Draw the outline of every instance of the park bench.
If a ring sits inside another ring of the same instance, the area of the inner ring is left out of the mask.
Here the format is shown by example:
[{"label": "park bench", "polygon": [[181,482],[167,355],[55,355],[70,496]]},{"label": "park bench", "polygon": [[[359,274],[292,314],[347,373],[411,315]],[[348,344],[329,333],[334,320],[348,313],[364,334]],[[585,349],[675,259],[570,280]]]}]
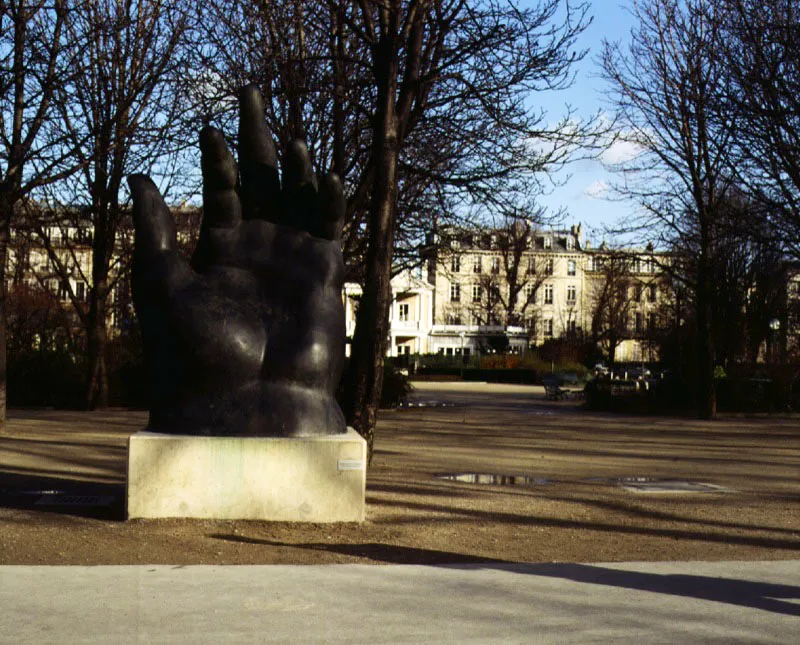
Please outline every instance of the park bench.
[{"label": "park bench", "polygon": [[545,398],[548,400],[559,400],[567,398],[568,394],[567,390],[561,388],[559,380],[555,378],[546,378],[542,380],[545,390]]}]

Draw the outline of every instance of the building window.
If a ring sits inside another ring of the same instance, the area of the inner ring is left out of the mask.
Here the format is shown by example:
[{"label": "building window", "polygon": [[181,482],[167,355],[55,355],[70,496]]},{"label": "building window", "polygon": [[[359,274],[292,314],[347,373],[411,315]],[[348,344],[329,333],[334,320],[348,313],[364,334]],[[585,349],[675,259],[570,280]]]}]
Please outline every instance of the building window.
[{"label": "building window", "polygon": [[69,296],[69,286],[66,281],[62,281],[59,285],[58,290],[58,298],[63,301],[68,300]]},{"label": "building window", "polygon": [[568,260],[567,275],[570,276],[575,276],[576,274],[576,261],[574,260]]},{"label": "building window", "polygon": [[482,258],[479,256],[474,258],[473,263],[473,273],[480,274],[482,271]]},{"label": "building window", "polygon": [[656,285],[652,284],[648,286],[648,301],[651,303],[655,303],[656,301],[657,292]]},{"label": "building window", "polygon": [[461,315],[456,313],[450,313],[447,317],[447,324],[454,325],[462,325],[462,320]]},{"label": "building window", "polygon": [[492,257],[491,260],[491,272],[494,274],[498,274],[500,271],[500,258],[498,257]]},{"label": "building window", "polygon": [[81,281],[77,283],[76,288],[76,296],[79,301],[84,301],[86,297],[85,287],[85,283]]},{"label": "building window", "polygon": [[632,259],[632,272],[637,273],[641,272],[641,263],[640,258],[637,257]]},{"label": "building window", "polygon": [[567,332],[572,333],[576,333],[577,331],[577,321],[575,320],[568,320],[566,326]]},{"label": "building window", "polygon": [[544,335],[547,337],[553,337],[553,319],[545,319],[544,322]]},{"label": "building window", "polygon": [[644,272],[647,273],[652,273],[654,264],[652,258],[647,258],[644,263]]},{"label": "building window", "polygon": [[482,299],[482,289],[481,285],[472,285],[472,303],[480,303]]},{"label": "building window", "polygon": [[657,329],[657,313],[649,313],[648,318],[648,329],[651,333]]},{"label": "building window", "polygon": [[553,304],[553,286],[548,284],[544,288],[544,304]]},{"label": "building window", "polygon": [[450,302],[460,302],[461,297],[460,294],[460,284],[456,282],[450,284]]},{"label": "building window", "polygon": [[536,268],[535,258],[531,257],[529,257],[527,261],[527,265],[526,272],[529,276],[535,274]]},{"label": "building window", "polygon": [[643,314],[640,312],[635,312],[635,332],[640,334],[643,330]]},{"label": "building window", "polygon": [[408,303],[402,303],[398,305],[398,320],[401,322],[405,322],[409,321],[410,308]]},{"label": "building window", "polygon": [[554,272],[554,262],[553,258],[548,258],[546,261],[545,269],[545,273],[548,275],[552,275]]},{"label": "building window", "polygon": [[528,317],[525,322],[527,328],[531,336],[536,336],[536,317]]},{"label": "building window", "polygon": [[567,285],[567,301],[571,303],[575,303],[576,299],[576,285]]},{"label": "building window", "polygon": [[566,241],[566,248],[571,251],[574,247],[574,240],[572,236],[567,236]]},{"label": "building window", "polygon": [[460,271],[460,256],[453,256],[451,259],[451,272],[455,273],[459,273]]},{"label": "building window", "polygon": [[642,298],[642,285],[638,284],[633,286],[633,294],[632,299],[636,302],[641,302]]},{"label": "building window", "polygon": [[552,247],[552,239],[550,235],[544,237],[544,248],[547,249],[551,249]]},{"label": "building window", "polygon": [[536,286],[532,284],[526,284],[523,291],[525,298],[526,303],[535,303],[536,299]]}]

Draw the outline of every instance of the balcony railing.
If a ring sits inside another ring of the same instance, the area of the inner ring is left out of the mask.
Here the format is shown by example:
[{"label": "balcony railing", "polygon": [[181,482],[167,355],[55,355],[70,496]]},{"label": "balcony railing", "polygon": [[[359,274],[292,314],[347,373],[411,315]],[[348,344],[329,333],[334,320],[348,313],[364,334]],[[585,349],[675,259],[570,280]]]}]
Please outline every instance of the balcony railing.
[{"label": "balcony railing", "polygon": [[525,328],[521,326],[489,325],[433,325],[431,329],[431,334],[453,335],[457,335],[461,333],[470,334],[491,334],[496,333],[523,334],[527,333]]},{"label": "balcony railing", "polygon": [[392,329],[411,330],[416,330],[420,328],[420,322],[415,320],[405,320],[401,321],[397,319],[390,321],[391,327]]}]

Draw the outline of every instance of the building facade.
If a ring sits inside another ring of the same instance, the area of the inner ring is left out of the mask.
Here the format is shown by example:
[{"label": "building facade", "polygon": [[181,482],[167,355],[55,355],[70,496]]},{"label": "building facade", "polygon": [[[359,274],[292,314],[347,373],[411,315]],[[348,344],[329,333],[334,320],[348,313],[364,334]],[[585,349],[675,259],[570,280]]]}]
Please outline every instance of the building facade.
[{"label": "building facade", "polygon": [[[451,230],[434,237],[426,258],[427,278],[434,290],[431,337],[429,344],[431,352],[455,355],[505,346],[511,351],[520,352],[554,338],[592,333],[601,338],[603,295],[612,279],[621,282],[613,288],[625,290],[625,297],[619,296],[618,331],[621,339],[616,352],[616,360],[653,360],[653,342],[648,342],[659,323],[659,312],[669,295],[660,270],[665,259],[651,248],[640,250],[613,251],[602,246],[594,250],[584,237],[581,224],[562,230],[540,231],[527,222],[517,222],[506,228],[491,230]],[[624,273],[615,277],[608,270],[610,262],[624,261]]]}]

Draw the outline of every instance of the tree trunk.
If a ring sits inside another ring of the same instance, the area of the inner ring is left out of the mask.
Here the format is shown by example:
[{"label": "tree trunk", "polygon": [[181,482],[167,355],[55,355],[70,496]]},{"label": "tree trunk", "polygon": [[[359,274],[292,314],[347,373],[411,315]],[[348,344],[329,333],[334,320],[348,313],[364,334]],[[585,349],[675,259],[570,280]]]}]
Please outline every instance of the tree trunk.
[{"label": "tree trunk", "polygon": [[105,281],[101,281],[98,285],[97,282],[90,291],[91,302],[88,316],[87,337],[87,384],[86,407],[90,410],[107,408],[108,404],[108,386],[106,352],[107,339],[106,322],[106,299],[105,295],[106,287]]},{"label": "tree trunk", "polygon": [[397,188],[396,179],[397,157],[396,149],[387,148],[378,170],[370,221],[370,241],[366,265],[366,276],[363,295],[358,311],[350,361],[347,408],[345,412],[348,421],[367,441],[370,460],[372,454],[375,428],[383,383],[383,370],[389,332],[389,309],[391,301],[391,264],[393,248],[393,223]]},{"label": "tree trunk", "polygon": [[8,329],[6,308],[7,304],[6,275],[8,248],[10,237],[10,223],[13,209],[13,205],[7,195],[1,195],[0,200],[0,435],[4,432],[6,424],[7,408],[7,335]]},{"label": "tree trunk", "polygon": [[397,61],[391,46],[384,41],[376,49],[376,66],[380,88],[375,120],[376,143],[373,161],[376,169],[369,212],[369,243],[366,261],[364,290],[357,317],[351,355],[345,414],[348,422],[367,440],[369,460],[372,456],[375,428],[383,383],[383,370],[389,332],[389,309],[391,301],[391,274],[395,217],[397,196],[397,179],[399,144],[399,130],[394,101],[397,79]]},{"label": "tree trunk", "polygon": [[[713,375],[714,363],[713,343],[711,333],[710,297],[711,293],[709,280],[708,260],[706,250],[707,244],[701,249],[698,266],[696,301],[697,305],[697,366],[698,389],[697,414],[700,419],[713,419],[716,415],[716,393]],[[701,232],[701,238],[706,236]]]}]

